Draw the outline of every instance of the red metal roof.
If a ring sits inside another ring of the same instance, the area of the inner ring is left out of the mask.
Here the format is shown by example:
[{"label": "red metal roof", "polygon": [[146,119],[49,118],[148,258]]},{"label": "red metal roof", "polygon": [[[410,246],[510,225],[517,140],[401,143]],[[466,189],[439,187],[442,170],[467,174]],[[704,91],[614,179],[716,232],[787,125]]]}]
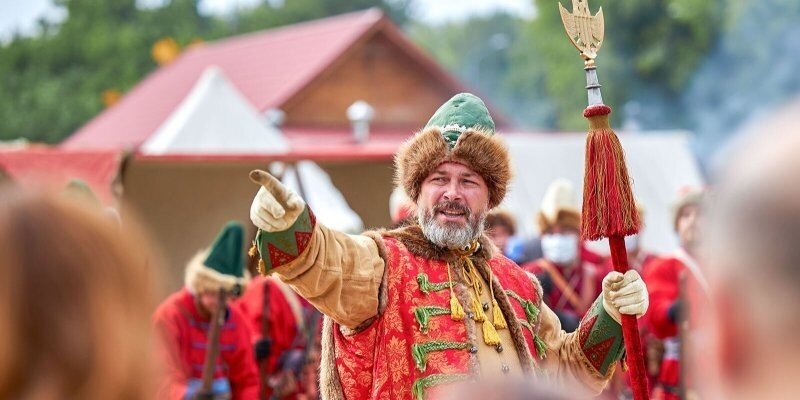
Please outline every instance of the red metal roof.
[{"label": "red metal roof", "polygon": [[386,18],[378,8],[362,11],[221,40],[188,49],[177,60],[153,72],[123,97],[120,101],[97,116],[64,141],[61,146],[68,149],[120,149],[137,148],[154,132],[187,95],[205,68],[216,64],[253,105],[260,110],[278,107],[307,85],[357,41]]},{"label": "red metal roof", "polygon": [[7,151],[0,149],[0,169],[13,180],[26,187],[41,188],[61,191],[71,179],[80,179],[90,186],[101,201],[105,204],[112,204],[111,183],[118,173],[122,154],[119,150],[103,151],[70,151],[56,148],[44,147],[32,147],[24,149]]}]

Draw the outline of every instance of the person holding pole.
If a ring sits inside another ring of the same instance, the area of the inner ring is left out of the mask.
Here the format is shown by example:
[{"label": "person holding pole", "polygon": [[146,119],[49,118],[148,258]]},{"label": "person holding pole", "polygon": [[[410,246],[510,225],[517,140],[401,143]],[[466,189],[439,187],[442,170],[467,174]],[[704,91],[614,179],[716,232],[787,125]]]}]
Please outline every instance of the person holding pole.
[{"label": "person holding pole", "polygon": [[472,94],[460,93],[438,108],[424,129],[403,145],[395,158],[396,182],[415,203],[416,214],[412,223],[394,230],[348,235],[328,228],[318,222],[304,200],[263,170],[252,171],[249,178],[261,186],[251,206],[250,218],[259,229],[254,243],[261,257],[260,273],[276,275],[326,315],[322,341],[321,394],[323,399],[432,399],[454,383],[488,377],[546,377],[575,391],[598,393],[604,388],[623,352],[621,316],[640,317],[648,307],[647,289],[636,272],[607,274],[602,289],[576,332],[564,333],[556,316],[542,299],[540,282],[506,257],[484,236],[484,216],[503,201],[511,173],[508,153],[483,102]]},{"label": "person holding pole", "polygon": [[244,235],[242,225],[231,221],[223,229],[210,248],[197,254],[187,265],[185,275],[185,287],[168,297],[156,310],[153,319],[163,350],[163,363],[166,369],[164,379],[158,394],[159,399],[177,400],[222,399],[242,400],[257,399],[259,395],[258,375],[252,348],[248,325],[238,309],[228,306],[228,300],[238,295],[245,282],[243,277],[244,263]]}]

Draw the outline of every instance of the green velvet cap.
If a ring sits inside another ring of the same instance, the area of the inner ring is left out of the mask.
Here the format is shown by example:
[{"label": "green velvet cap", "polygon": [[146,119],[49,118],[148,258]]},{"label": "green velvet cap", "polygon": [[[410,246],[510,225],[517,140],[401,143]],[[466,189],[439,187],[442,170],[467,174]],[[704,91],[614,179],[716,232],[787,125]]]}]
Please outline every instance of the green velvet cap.
[{"label": "green velvet cap", "polygon": [[204,263],[206,266],[226,275],[234,276],[238,278],[243,277],[244,265],[244,230],[241,224],[235,221],[229,221],[223,228],[216,238],[210,249],[209,254]]},{"label": "green velvet cap", "polygon": [[434,114],[425,126],[427,128],[435,126],[441,128],[441,132],[448,144],[450,148],[454,147],[459,136],[466,130],[472,128],[494,133],[495,131],[495,125],[484,102],[475,95],[468,93],[459,93],[442,105]]}]

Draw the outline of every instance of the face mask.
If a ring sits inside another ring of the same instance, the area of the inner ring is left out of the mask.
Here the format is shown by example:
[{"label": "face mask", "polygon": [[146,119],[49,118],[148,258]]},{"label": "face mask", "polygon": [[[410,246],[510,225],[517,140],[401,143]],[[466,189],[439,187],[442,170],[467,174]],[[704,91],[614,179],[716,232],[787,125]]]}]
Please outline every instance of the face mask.
[{"label": "face mask", "polygon": [[544,258],[554,263],[563,265],[572,263],[577,257],[578,247],[578,238],[576,234],[548,234],[541,237],[541,245]]},{"label": "face mask", "polygon": [[628,253],[636,251],[639,247],[639,238],[638,234],[635,234],[630,236],[626,236],[624,239],[626,250]]}]

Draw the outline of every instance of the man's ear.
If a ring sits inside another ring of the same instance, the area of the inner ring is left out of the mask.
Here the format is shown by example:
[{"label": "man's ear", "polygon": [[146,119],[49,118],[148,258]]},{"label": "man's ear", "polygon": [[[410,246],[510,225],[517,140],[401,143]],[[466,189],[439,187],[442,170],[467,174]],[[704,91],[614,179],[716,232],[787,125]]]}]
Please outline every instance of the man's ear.
[{"label": "man's ear", "polygon": [[713,330],[712,345],[716,346],[720,378],[725,382],[735,382],[744,377],[753,349],[747,344],[759,340],[753,336],[752,325],[747,312],[743,310],[734,290],[728,285],[721,285],[717,290],[712,300],[716,307],[716,316],[717,323]]}]

